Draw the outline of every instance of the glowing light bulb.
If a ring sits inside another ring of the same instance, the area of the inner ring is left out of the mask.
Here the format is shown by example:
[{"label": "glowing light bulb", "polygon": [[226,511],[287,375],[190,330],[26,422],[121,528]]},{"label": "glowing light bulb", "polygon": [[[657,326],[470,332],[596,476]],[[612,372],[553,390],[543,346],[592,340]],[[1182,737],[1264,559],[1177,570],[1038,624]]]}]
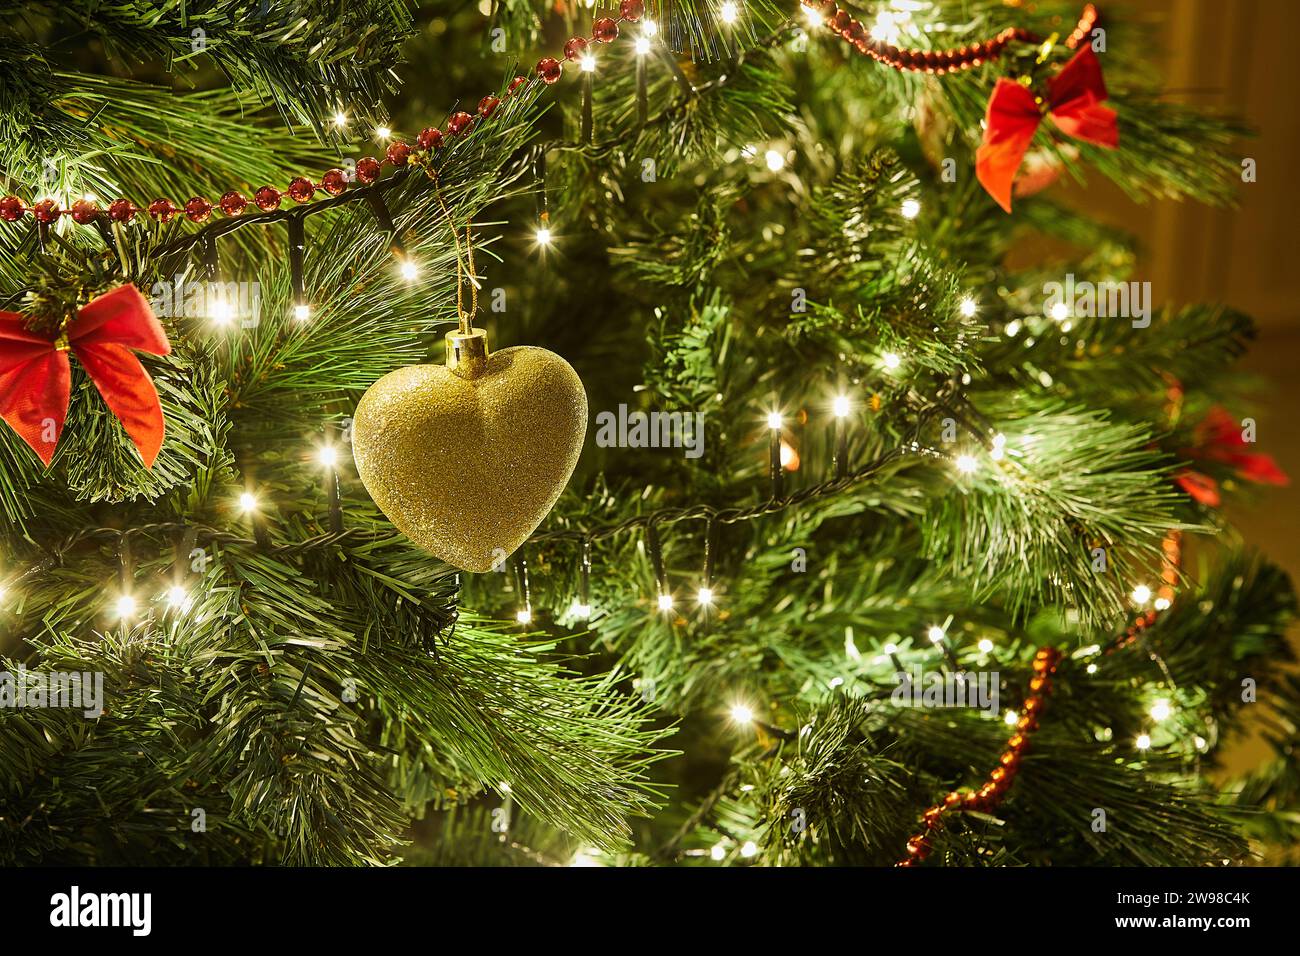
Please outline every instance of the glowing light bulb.
[{"label": "glowing light bulb", "polygon": [[1146,604],[1151,599],[1151,591],[1149,587],[1145,585],[1138,585],[1132,592],[1131,597],[1134,602],[1140,605]]},{"label": "glowing light bulb", "polygon": [[126,619],[135,615],[137,606],[135,598],[128,594],[123,594],[117,599],[115,607],[118,618],[122,619]]},{"label": "glowing light bulb", "polygon": [[651,48],[650,40],[643,36],[636,39],[634,43],[634,49],[636,54],[642,56],[648,54]]},{"label": "glowing light bulb", "polygon": [[593,73],[596,69],[596,59],[590,54],[585,54],[580,60],[580,68],[582,72]]},{"label": "glowing light bulb", "polygon": [[720,843],[713,845],[710,851],[711,858],[715,861],[721,861],[725,859],[726,853],[725,847]]},{"label": "glowing light bulb", "polygon": [[412,259],[407,259],[402,262],[400,269],[402,278],[408,282],[414,281],[418,276],[418,266]]},{"label": "glowing light bulb", "polygon": [[797,470],[797,465],[799,458],[795,449],[783,440],[780,445],[779,456],[780,463],[782,468]]},{"label": "glowing light bulb", "polygon": [[646,37],[654,37],[658,32],[658,27],[657,23],[651,20],[644,20],[641,25],[642,31]]},{"label": "glowing light bulb", "polygon": [[927,632],[927,635],[930,641],[935,644],[942,642],[945,636],[945,631],[940,627],[936,625],[930,627]]},{"label": "glowing light bulb", "polygon": [[770,412],[767,416],[767,427],[774,430],[781,429],[783,422],[783,416],[778,412]]},{"label": "glowing light bulb", "polygon": [[1145,751],[1151,747],[1151,739],[1149,735],[1144,733],[1139,735],[1135,742],[1137,749]]},{"label": "glowing light bulb", "polygon": [[802,10],[805,20],[809,26],[814,28],[823,25],[824,19],[820,12],[812,7],[807,5],[802,5]]},{"label": "glowing light bulb", "polygon": [[1163,597],[1161,597],[1156,599],[1153,606],[1158,611],[1163,611],[1167,609],[1171,606],[1170,600]]},{"label": "glowing light bulb", "polygon": [[536,240],[539,245],[544,246],[549,245],[552,240],[552,231],[547,227],[539,227],[536,231]]},{"label": "glowing light bulb", "polygon": [[978,467],[978,462],[974,457],[968,454],[964,454],[957,457],[955,464],[958,470],[964,474],[970,474],[975,472]]},{"label": "glowing light bulb", "polygon": [[571,610],[573,615],[580,619],[589,619],[592,612],[592,607],[575,600]]},{"label": "glowing light bulb", "polygon": [[166,594],[168,605],[174,609],[182,609],[186,608],[189,602],[189,593],[182,585],[173,585],[168,590]]},{"label": "glowing light bulb", "polygon": [[328,468],[333,468],[337,464],[338,458],[338,453],[335,447],[326,445],[320,448],[318,452],[318,458],[321,464]]},{"label": "glowing light bulb", "polygon": [[593,856],[599,851],[593,850],[581,850],[576,853],[570,866],[580,868],[597,867],[601,865]]},{"label": "glowing light bulb", "polygon": [[999,460],[1004,459],[1006,438],[1003,434],[999,433],[994,436],[992,443],[992,447],[990,451],[990,457],[994,460]]},{"label": "glowing light bulb", "polygon": [[882,11],[877,17],[870,31],[871,38],[877,41],[888,43],[893,43],[899,39],[900,31],[895,21],[895,15],[888,11]]},{"label": "glowing light bulb", "polygon": [[1095,674],[1098,670],[1098,665],[1094,663],[1087,664],[1086,671],[1089,674]]},{"label": "glowing light bulb", "polygon": [[1167,700],[1159,700],[1154,703],[1149,712],[1153,720],[1160,722],[1168,719],[1172,712],[1172,708]]},{"label": "glowing light bulb", "polygon": [[212,303],[211,307],[210,316],[215,325],[222,326],[228,325],[232,320],[234,316],[233,310],[229,302],[223,297],[216,297]]},{"label": "glowing light bulb", "polygon": [[723,23],[728,24],[734,24],[739,19],[739,9],[737,3],[732,0],[726,0],[720,7],[720,17]]},{"label": "glowing light bulb", "polygon": [[994,650],[994,645],[992,641],[986,638],[979,641],[977,646],[980,652],[986,654],[990,653]]},{"label": "glowing light bulb", "polygon": [[897,645],[891,642],[884,644],[882,649],[886,655],[892,655],[896,653],[898,649]]},{"label": "glowing light bulb", "polygon": [[753,722],[754,715],[751,708],[742,704],[735,704],[730,709],[730,718],[737,723],[746,724]]},{"label": "glowing light bulb", "polygon": [[336,126],[342,127],[346,125],[348,121],[347,115],[342,111],[337,111],[333,117],[333,121]]},{"label": "glowing light bulb", "polygon": [[248,491],[241,493],[239,500],[240,509],[246,513],[254,511],[257,507],[257,499],[255,495]]},{"label": "glowing light bulb", "polygon": [[740,852],[742,857],[747,858],[751,858],[757,855],[758,851],[756,844],[752,841],[746,841],[742,846]]},{"label": "glowing light bulb", "polygon": [[701,587],[697,594],[697,600],[700,605],[708,605],[712,603],[714,598],[713,590],[709,587]]},{"label": "glowing light bulb", "polygon": [[661,611],[669,611],[673,609],[674,603],[672,595],[667,593],[660,593],[657,600],[658,606]]},{"label": "glowing light bulb", "polygon": [[915,219],[919,214],[921,210],[921,206],[918,200],[912,199],[907,199],[902,204],[900,211],[903,217],[909,220]]},{"label": "glowing light bulb", "polygon": [[1010,338],[1014,338],[1019,332],[1021,328],[1021,324],[1020,320],[1013,320],[1007,323],[1004,330],[1006,335]]},{"label": "glowing light bulb", "polygon": [[532,614],[530,610],[526,608],[517,611],[515,616],[518,623],[523,624],[529,624],[532,620]]},{"label": "glowing light bulb", "polygon": [[294,308],[294,317],[296,321],[302,322],[309,321],[311,314],[311,310],[309,305],[305,304],[297,304]]},{"label": "glowing light bulb", "polygon": [[959,310],[961,315],[968,318],[972,317],[978,312],[978,305],[974,299],[970,297],[964,297],[959,304]]},{"label": "glowing light bulb", "polygon": [[784,154],[774,149],[768,149],[765,154],[765,161],[768,169],[773,172],[777,172],[781,170],[785,167],[786,162]]},{"label": "glowing light bulb", "polygon": [[843,395],[839,395],[833,400],[832,410],[835,417],[840,418],[845,418],[850,414],[851,408],[849,397]]},{"label": "glowing light bulb", "polygon": [[1068,305],[1063,302],[1057,302],[1051,306],[1049,314],[1052,319],[1058,322],[1061,322],[1070,317],[1070,310]]},{"label": "glowing light bulb", "polygon": [[1014,711],[1008,710],[1004,716],[1004,723],[1009,726],[1013,726],[1018,722],[1019,718],[1018,714]]},{"label": "glowing light bulb", "polygon": [[891,370],[897,370],[901,365],[901,358],[895,353],[889,352],[882,355],[882,361],[886,369]]},{"label": "glowing light bulb", "polygon": [[383,140],[391,138],[392,134],[392,130],[388,126],[382,125],[375,128],[375,135],[378,139]]}]

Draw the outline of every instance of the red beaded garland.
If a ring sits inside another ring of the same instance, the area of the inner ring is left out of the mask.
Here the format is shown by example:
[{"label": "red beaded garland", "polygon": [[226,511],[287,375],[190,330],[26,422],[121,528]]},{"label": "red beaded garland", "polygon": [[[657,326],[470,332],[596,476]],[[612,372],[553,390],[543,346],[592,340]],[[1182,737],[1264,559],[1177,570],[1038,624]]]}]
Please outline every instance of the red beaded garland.
[{"label": "red beaded garland", "polygon": [[280,205],[282,197],[280,191],[268,185],[262,187],[257,190],[254,196],[254,201],[260,210],[265,211],[272,211],[278,209]]},{"label": "red beaded garland", "polygon": [[643,0],[621,0],[620,7],[620,15],[623,19],[633,22],[639,21],[644,12],[644,4]]},{"label": "red beaded garland", "polygon": [[611,18],[600,18],[595,21],[593,25],[593,37],[597,42],[608,43],[617,38],[619,34],[619,30],[617,22]]},{"label": "red beaded garland", "polygon": [[584,54],[588,47],[588,40],[580,36],[575,36],[566,41],[563,48],[563,54],[566,60],[576,61]]},{"label": "red beaded garland", "polygon": [[119,198],[111,203],[108,208],[108,214],[111,220],[115,222],[124,223],[130,221],[139,211],[137,207],[129,200],[124,198]]},{"label": "red beaded garland", "polygon": [[516,76],[511,82],[508,87],[508,92],[511,93],[515,92],[518,88],[527,82],[527,78],[523,76]]},{"label": "red beaded garland", "polygon": [[441,146],[443,141],[443,137],[442,133],[439,129],[430,127],[421,131],[417,138],[417,145],[422,149],[428,150],[437,148]]},{"label": "red beaded garland", "polygon": [[357,161],[356,168],[356,179],[364,185],[372,184],[379,177],[382,167],[380,161],[372,157],[365,157]]},{"label": "red beaded garland", "polygon": [[27,208],[23,201],[17,197],[11,195],[0,198],[0,220],[8,222],[12,222],[16,221],[26,213]]},{"label": "red beaded garland", "polygon": [[411,149],[407,144],[400,142],[395,142],[390,144],[386,151],[386,157],[387,161],[396,167],[402,168],[407,164]]},{"label": "red beaded garland", "polygon": [[542,81],[548,85],[552,85],[559,81],[562,75],[562,66],[560,62],[555,59],[550,57],[540,59],[536,66],[536,73]]},{"label": "red beaded garland", "polygon": [[213,207],[212,203],[204,197],[193,197],[185,203],[185,216],[193,222],[198,223],[206,221],[211,214]]},{"label": "red beaded garland", "polygon": [[83,198],[74,202],[71,208],[71,214],[74,221],[82,225],[86,225],[94,221],[99,216],[99,211],[96,202]]},{"label": "red beaded garland", "polygon": [[496,109],[500,102],[499,98],[490,94],[485,96],[480,100],[477,110],[478,114],[484,118],[489,118]]},{"label": "red beaded garland", "polygon": [[243,194],[236,190],[231,190],[222,195],[219,200],[218,204],[223,213],[228,216],[236,216],[242,214],[250,202]]},{"label": "red beaded garland", "polygon": [[47,198],[39,201],[31,207],[32,212],[37,221],[41,223],[48,224],[54,222],[60,214],[60,210],[58,204],[52,199]]},{"label": "red beaded garland", "polygon": [[177,207],[169,200],[164,198],[159,198],[152,201],[147,208],[148,214],[156,221],[164,223],[170,222],[174,218],[178,211]]},{"label": "red beaded garland", "polygon": [[314,194],[315,190],[315,186],[309,179],[302,177],[295,177],[289,184],[287,192],[291,198],[298,203],[304,203],[310,200]]},{"label": "red beaded garland", "polygon": [[334,168],[325,172],[322,177],[320,187],[330,195],[335,196],[342,194],[347,188],[347,177],[343,170]]},{"label": "red beaded garland", "polygon": [[471,115],[462,111],[459,111],[452,114],[447,121],[447,127],[448,135],[453,137],[458,136],[465,132],[470,126],[473,120]]}]

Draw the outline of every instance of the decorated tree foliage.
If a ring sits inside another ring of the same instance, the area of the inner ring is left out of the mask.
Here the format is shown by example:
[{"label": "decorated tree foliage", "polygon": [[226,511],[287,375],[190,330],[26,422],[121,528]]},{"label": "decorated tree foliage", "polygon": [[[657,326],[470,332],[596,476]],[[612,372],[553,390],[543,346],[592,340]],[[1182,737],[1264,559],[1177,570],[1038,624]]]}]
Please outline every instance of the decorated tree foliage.
[{"label": "decorated tree foliage", "polygon": [[[1150,67],[1151,22],[1074,0],[875,0],[847,6],[789,0],[413,3],[402,0],[0,3],[0,860],[7,864],[954,865],[1213,865],[1296,859],[1300,690],[1284,634],[1296,606],[1287,576],[1233,531],[1221,508],[1259,485],[1283,483],[1235,366],[1253,335],[1251,318],[1222,306],[1176,304],[1137,278],[1135,242],[1058,186],[1112,180],[1144,211],[1153,200],[1233,205],[1244,189],[1241,126],[1166,98]],[[1224,748],[1263,716],[1274,756],[1241,781],[1223,772]]]}]

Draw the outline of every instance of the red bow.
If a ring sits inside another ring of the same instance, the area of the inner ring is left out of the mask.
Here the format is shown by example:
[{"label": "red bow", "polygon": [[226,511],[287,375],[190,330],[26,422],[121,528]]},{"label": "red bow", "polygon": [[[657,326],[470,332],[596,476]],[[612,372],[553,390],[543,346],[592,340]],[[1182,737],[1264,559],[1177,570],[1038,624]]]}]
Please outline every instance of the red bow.
[{"label": "red bow", "polygon": [[[1195,447],[1184,451],[1188,457],[1228,468],[1238,477],[1256,483],[1285,486],[1290,480],[1269,454],[1247,451],[1248,444],[1243,435],[1241,424],[1220,406],[1214,406],[1195,430]],[[1175,475],[1175,481],[1199,503],[1216,508],[1221,502],[1218,483],[1213,477],[1190,468]]]},{"label": "red bow", "polygon": [[[983,142],[976,153],[976,169],[978,180],[1005,211],[1010,212],[1013,179],[1041,121],[1043,112],[1031,91],[1019,83],[1003,78],[998,81],[988,104]],[[1099,62],[1091,46],[1084,46],[1048,83],[1047,112],[1063,132],[1077,139],[1112,149],[1118,147],[1118,131],[1115,111],[1099,104],[1108,97]]]},{"label": "red bow", "polygon": [[70,398],[71,373],[68,351],[73,352],[138,449],[146,467],[152,467],[164,438],[164,420],[155,385],[131,349],[158,355],[170,354],[170,343],[145,297],[129,283],[106,293],[81,308],[57,341],[28,331],[18,313],[0,312],[0,415],[27,443],[47,466],[51,463],[66,417]]}]

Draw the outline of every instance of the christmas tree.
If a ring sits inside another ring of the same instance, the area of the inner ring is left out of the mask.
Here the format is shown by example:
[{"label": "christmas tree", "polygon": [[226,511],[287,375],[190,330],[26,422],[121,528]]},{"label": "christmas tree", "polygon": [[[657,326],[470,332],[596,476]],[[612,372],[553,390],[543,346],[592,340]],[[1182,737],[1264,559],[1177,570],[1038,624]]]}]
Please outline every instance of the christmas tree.
[{"label": "christmas tree", "polygon": [[[1289,579],[1227,524],[1222,504],[1284,478],[1255,434],[1246,384],[1234,370],[1254,327],[1233,309],[1152,301],[1131,237],[1064,199],[1056,182],[1111,180],[1134,198],[1231,205],[1252,179],[1239,125],[1163,98],[1146,56],[1152,26],[1092,4],[990,0],[657,0],[448,3],[199,0],[186,3],[4,2],[0,83],[0,673],[0,860],[7,864],[904,865],[1190,865],[1295,860],[1300,691],[1285,633],[1296,609]],[[1222,772],[1224,748],[1263,711],[1274,756],[1241,780]]]}]

